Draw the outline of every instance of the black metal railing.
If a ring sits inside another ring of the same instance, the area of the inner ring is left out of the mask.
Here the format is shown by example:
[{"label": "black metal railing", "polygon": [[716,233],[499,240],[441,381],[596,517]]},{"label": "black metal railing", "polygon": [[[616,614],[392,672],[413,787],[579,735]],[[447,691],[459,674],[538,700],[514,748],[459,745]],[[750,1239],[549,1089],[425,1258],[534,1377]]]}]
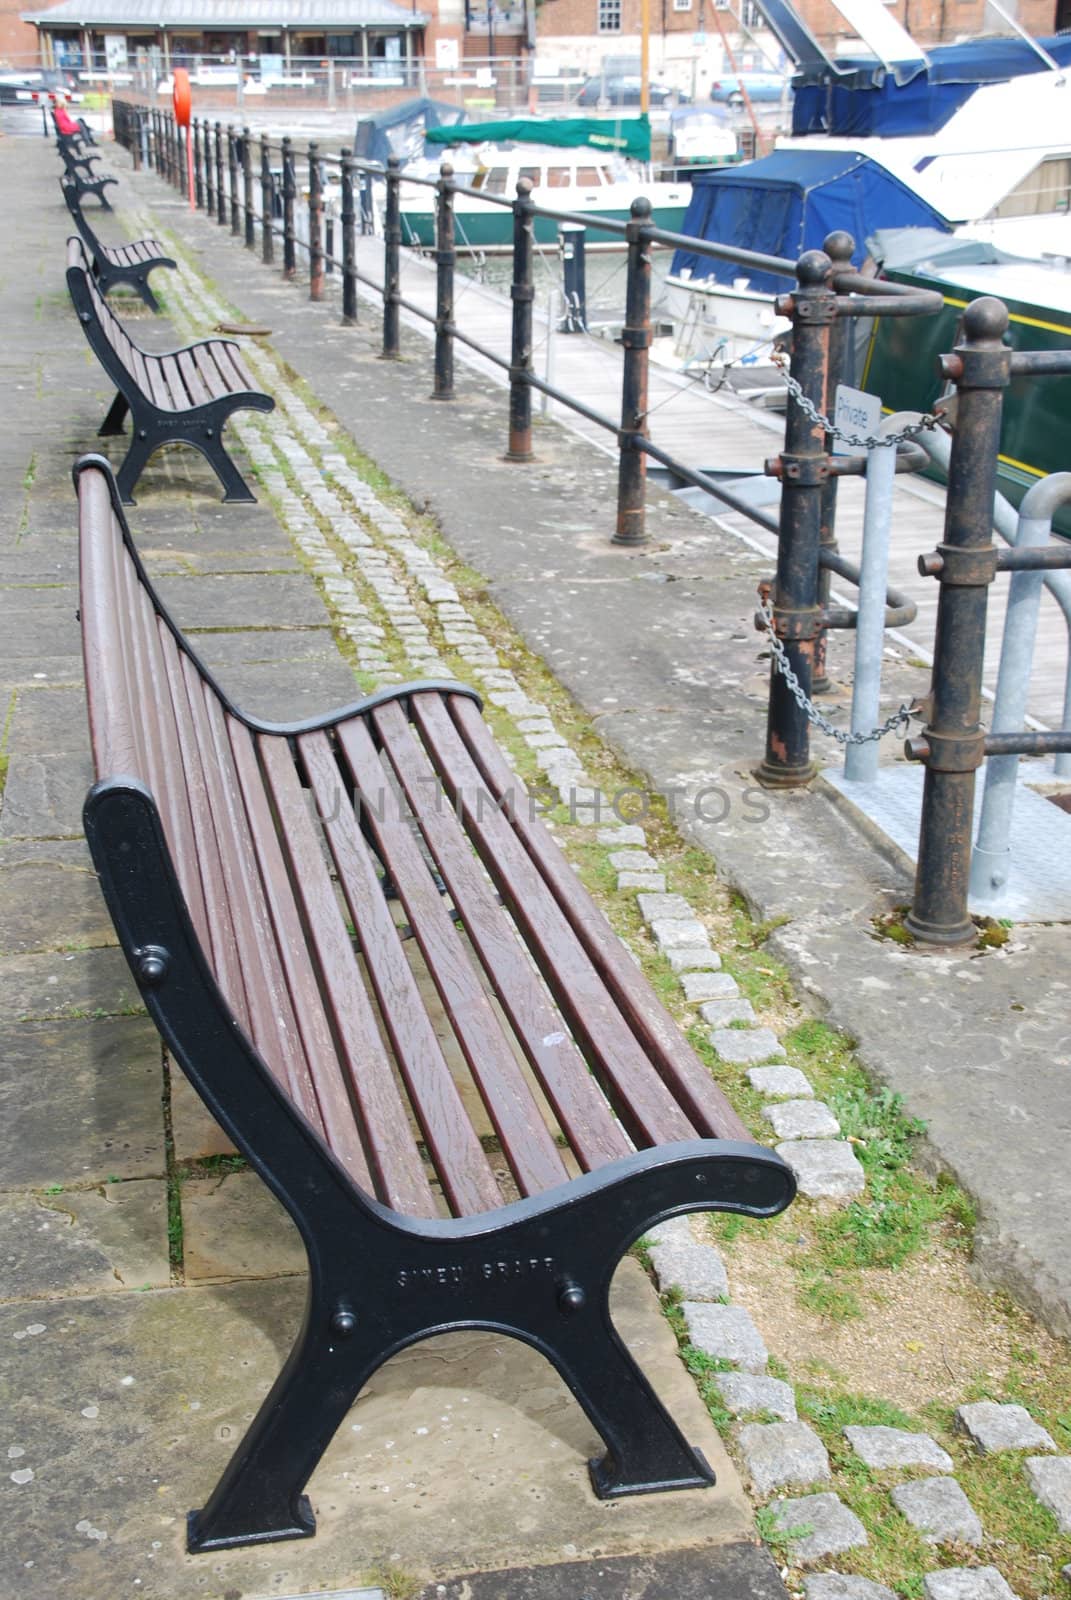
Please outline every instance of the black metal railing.
[{"label": "black metal railing", "polygon": [[[766,785],[791,788],[814,777],[807,702],[824,684],[824,647],[827,630],[854,626],[855,612],[828,604],[830,573],[857,585],[859,569],[838,553],[835,538],[837,479],[865,472],[865,457],[831,459],[831,442],[819,418],[832,412],[836,387],[846,374],[852,320],[859,317],[928,315],[942,309],[939,293],[863,277],[850,266],[855,243],[840,232],[796,261],[682,235],[654,226],[647,200],[634,201],[628,222],[599,218],[598,230],[620,239],[628,260],[620,416],[609,416],[536,374],[533,365],[533,272],[534,218],[589,225],[590,217],[533,203],[529,181],[522,179],[513,198],[460,184],[447,162],[436,179],[405,176],[405,183],[436,190],[435,312],[405,299],[401,290],[401,162],[392,158],[384,166],[358,158],[348,148],[332,157],[309,145],[304,238],[298,233],[298,193],[293,142],[226,129],[227,162],[221,157],[221,125],[195,122],[192,139],[195,201],[255,249],[258,229],[263,261],[271,264],[281,237],[284,276],[297,277],[299,253],[307,261],[310,298],[321,299],[326,272],[341,274],[343,322],[358,321],[358,284],[372,290],[382,300],[382,358],[399,357],[401,311],[434,326],[434,398],[447,401],[454,396],[453,353],[458,342],[506,373],[509,389],[507,458],[521,463],[532,459],[532,394],[541,393],[611,434],[618,444],[619,466],[614,543],[634,547],[646,541],[646,463],[652,458],[729,508],[778,536],[776,578],[763,591],[776,635],[801,694],[772,661],[766,747],[757,774]],[[796,284],[775,306],[791,323],[789,383],[784,449],[766,468],[782,480],[780,514],[775,518],[701,471],[679,462],[650,438],[648,410],[651,250],[679,247],[751,270],[777,274]],[[506,358],[457,325],[454,290],[455,253],[454,202],[461,195],[513,212],[510,354]],[[184,186],[166,158],[170,114],[116,102],[116,138],[180,188]],[[357,237],[369,228],[371,182],[385,184],[381,279],[360,270]],[[324,175],[334,171],[341,185],[341,258],[323,241]],[[901,626],[916,614],[910,600],[889,590],[886,625]],[[237,170],[260,173],[237,192]]]}]

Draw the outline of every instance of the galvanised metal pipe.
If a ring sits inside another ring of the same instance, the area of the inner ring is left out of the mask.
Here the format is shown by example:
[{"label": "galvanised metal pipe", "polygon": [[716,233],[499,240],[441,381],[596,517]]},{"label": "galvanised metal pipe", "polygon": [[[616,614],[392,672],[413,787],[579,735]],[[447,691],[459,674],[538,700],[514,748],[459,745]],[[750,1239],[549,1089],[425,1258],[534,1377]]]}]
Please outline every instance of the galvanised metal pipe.
[{"label": "galvanised metal pipe", "polygon": [[[851,330],[845,319],[836,319],[831,328],[824,414],[829,417],[834,416],[837,385],[849,381],[848,364],[851,351]],[[835,524],[838,486],[837,476],[831,473],[822,490],[820,543],[823,550],[837,551]],[[827,235],[822,247],[831,260],[833,286],[837,288],[840,274],[850,270],[855,241],[849,233],[839,230]],[[812,688],[815,694],[828,692],[830,685],[826,670],[827,650],[827,631],[822,627],[815,640]],[[831,578],[828,567],[822,567],[819,576],[819,603],[823,612],[828,610]],[[827,432],[825,443],[826,453],[832,453],[834,440]]]},{"label": "galvanised metal pipe", "polygon": [[509,438],[506,459],[517,463],[532,460],[532,419],[531,396],[534,288],[533,275],[533,211],[531,198],[532,182],[524,176],[517,181],[516,197],[513,203],[513,272],[511,288],[512,310],[512,333],[509,375]]},{"label": "galvanised metal pipe", "polygon": [[384,232],[383,330],[382,358],[397,359],[400,353],[399,331],[400,327],[399,303],[400,295],[400,253],[401,239],[400,204],[401,160],[392,156],[387,160]]},{"label": "galvanised metal pipe", "polygon": [[240,236],[241,227],[238,184],[238,146],[233,124],[229,124],[226,131],[230,210],[230,224],[232,236]]},{"label": "galvanised metal pipe", "polygon": [[243,126],[241,148],[243,188],[244,240],[246,248],[252,251],[255,247],[255,214],[253,200],[252,137],[250,126]]},{"label": "galvanised metal pipe", "polygon": [[317,142],[310,141],[308,148],[309,195],[308,200],[309,300],[318,301],[322,299],[324,282],[323,235],[323,204],[321,174]]},{"label": "galvanised metal pipe", "polygon": [[[1014,570],[1010,582],[993,712],[990,720],[991,734],[1019,734],[1024,728],[1044,574],[1041,570]],[[1011,831],[1019,758],[1017,754],[988,756],[980,820],[970,867],[970,896],[997,913],[1006,899],[1011,871]],[[1015,549],[1020,550],[1048,546],[1052,532],[1052,519],[1057,509],[1071,501],[1071,473],[1053,474],[1030,487],[1020,504]],[[1064,549],[1058,552],[1066,557],[1071,553]]]},{"label": "galvanised metal pipe", "polygon": [[203,209],[205,204],[203,131],[201,119],[194,118],[193,124],[194,163],[195,167],[195,196],[197,209]]},{"label": "galvanised metal pipe", "polygon": [[294,214],[296,188],[291,138],[285,135],[282,140],[283,218],[284,253],[283,275],[288,278],[293,278],[296,269],[295,221]]},{"label": "galvanised metal pipe", "polygon": [[227,222],[227,202],[223,177],[223,134],[222,125],[218,120],[214,126],[215,156],[216,220],[219,225],[225,226]]},{"label": "galvanised metal pipe", "polygon": [[634,547],[646,542],[645,512],[647,454],[636,442],[637,437],[646,438],[648,430],[649,349],[651,340],[651,246],[649,236],[651,205],[647,197],[639,197],[632,202],[627,230],[628,249],[625,321],[620,338],[624,351],[622,375],[622,417],[619,438],[619,465],[616,526],[611,543]]},{"label": "galvanised metal pipe", "polygon": [[[896,446],[888,443],[868,450],[850,729],[852,733],[866,733],[878,725],[886,620],[886,593],[892,521],[892,504],[896,472]],[[863,744],[849,744],[845,749],[844,779],[865,784],[877,780],[880,748],[875,739]],[[879,439],[901,430],[905,419],[900,413],[884,419],[877,430]]]},{"label": "galvanised metal pipe", "polygon": [[343,148],[341,152],[341,218],[342,240],[342,309],[344,325],[354,325],[357,320],[357,282],[355,274],[356,260],[355,212],[354,197],[354,163],[351,149]]},{"label": "galvanised metal pipe", "polygon": [[[791,394],[786,411],[785,446],[781,459],[782,494],[780,512],[777,569],[772,598],[773,626],[805,696],[812,694],[814,647],[820,624],[819,583],[823,488],[829,469],[823,428],[810,420]],[[807,251],[796,266],[798,289],[775,302],[778,313],[793,319],[791,374],[808,400],[819,409],[825,402],[831,326],[835,317],[837,298],[831,284],[831,260],[823,251]],[[761,783],[773,787],[795,787],[810,781],[815,771],[809,748],[809,721],[779,669],[776,659],[772,659],[765,756],[755,773]]]},{"label": "galvanised metal pipe", "polygon": [[992,520],[1004,390],[1010,379],[1011,352],[1002,343],[1008,324],[1007,307],[993,297],[980,297],[969,304],[963,314],[964,341],[938,363],[941,374],[956,380],[958,396],[956,428],[950,456],[939,595],[929,721],[920,739],[905,741],[907,758],[922,760],[926,766],[914,897],[904,926],[920,941],[943,945],[961,944],[975,936],[968,903],[975,774],[984,757],[984,734],[979,721],[988,588],[996,572],[996,549],[992,542]]},{"label": "galvanised metal pipe", "polygon": [[454,169],[450,163],[441,163],[436,200],[436,299],[433,400],[450,400],[454,398],[454,353],[453,349],[454,315],[454,270],[455,266],[453,198],[452,183]]},{"label": "galvanised metal pipe", "polygon": [[262,261],[266,264],[274,263],[274,180],[270,164],[270,141],[266,135],[261,136],[260,147],[261,216],[262,220],[261,239],[261,249]]}]

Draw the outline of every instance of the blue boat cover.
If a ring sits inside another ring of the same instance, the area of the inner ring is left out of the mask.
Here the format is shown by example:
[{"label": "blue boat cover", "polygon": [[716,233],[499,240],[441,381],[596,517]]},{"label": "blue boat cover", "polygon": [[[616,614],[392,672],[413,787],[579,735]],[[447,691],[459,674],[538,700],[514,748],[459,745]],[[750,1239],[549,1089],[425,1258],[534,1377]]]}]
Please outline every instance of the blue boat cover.
[{"label": "blue boat cover", "polygon": [[[830,231],[845,229],[858,243],[853,259],[859,266],[865,257],[865,239],[877,229],[916,226],[950,232],[947,221],[878,163],[854,152],[786,149],[745,165],[703,173],[692,182],[692,198],[680,231],[710,241],[795,260],[806,249],[819,248]],[[746,275],[752,288],[779,293],[791,288],[794,280],[720,261],[680,247],[674,254],[671,270],[674,275],[689,269],[692,279],[712,278],[725,284]]]},{"label": "blue boat cover", "polygon": [[356,125],[354,152],[359,158],[384,163],[393,155],[405,161],[423,156],[425,152],[425,133],[431,129],[463,122],[466,118],[464,108],[424,97],[410,100],[393,107],[359,119]]},{"label": "blue boat cover", "polygon": [[[999,37],[928,49],[928,63],[913,70],[887,71],[875,58],[837,59],[835,73],[810,64],[794,77],[793,135],[825,133],[838,136],[921,135],[940,130],[981,84],[1001,82],[1047,69],[1045,61],[1026,40],[1016,37]],[[1071,63],[1071,38],[1067,34],[1040,38],[1037,43],[1062,66]]]}]

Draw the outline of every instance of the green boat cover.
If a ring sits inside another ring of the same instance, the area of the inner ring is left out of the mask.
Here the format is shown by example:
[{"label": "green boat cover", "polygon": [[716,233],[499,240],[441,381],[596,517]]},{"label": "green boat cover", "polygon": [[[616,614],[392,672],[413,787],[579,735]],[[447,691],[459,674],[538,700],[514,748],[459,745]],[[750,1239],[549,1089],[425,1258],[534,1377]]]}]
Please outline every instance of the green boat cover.
[{"label": "green boat cover", "polygon": [[633,118],[611,119],[582,118],[538,119],[518,119],[458,124],[428,128],[425,136],[426,144],[447,145],[459,143],[503,142],[538,143],[556,147],[588,147],[642,161],[651,160],[651,134],[649,118],[644,114]]}]

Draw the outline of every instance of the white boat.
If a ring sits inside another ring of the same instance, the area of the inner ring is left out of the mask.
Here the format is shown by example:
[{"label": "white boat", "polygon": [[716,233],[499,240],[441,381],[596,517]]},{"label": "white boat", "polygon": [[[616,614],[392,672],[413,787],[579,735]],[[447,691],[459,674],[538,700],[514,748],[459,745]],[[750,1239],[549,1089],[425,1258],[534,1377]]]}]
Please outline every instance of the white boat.
[{"label": "white boat", "polygon": [[[641,177],[624,160],[592,147],[566,148],[528,143],[509,146],[487,145],[476,146],[477,168],[468,183],[487,194],[514,199],[519,178],[527,178],[533,183],[532,198],[536,205],[581,214],[589,220],[588,248],[622,247],[622,236],[598,227],[599,220],[628,221],[633,200],[644,196],[651,201],[653,222],[671,231],[680,231],[692,192],[689,183],[661,183]],[[487,252],[512,248],[513,218],[508,207],[485,203],[475,194],[457,194],[454,200],[455,238],[458,249]],[[402,243],[433,248],[435,242],[435,190],[403,182],[401,192]],[[559,228],[554,218],[535,216],[533,233],[537,244],[555,244]]]}]

